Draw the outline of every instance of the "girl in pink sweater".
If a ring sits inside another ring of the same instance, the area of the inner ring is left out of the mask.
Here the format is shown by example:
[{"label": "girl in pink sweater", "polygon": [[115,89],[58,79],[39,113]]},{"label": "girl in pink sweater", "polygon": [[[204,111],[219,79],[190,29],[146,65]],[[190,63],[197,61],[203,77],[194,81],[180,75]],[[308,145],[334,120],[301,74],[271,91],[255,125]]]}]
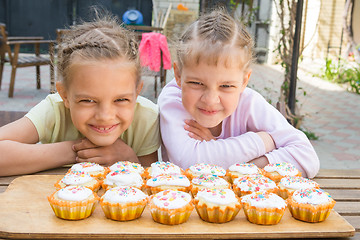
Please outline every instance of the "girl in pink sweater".
[{"label": "girl in pink sweater", "polygon": [[305,177],[314,177],[319,169],[319,159],[307,137],[300,131],[291,126],[283,116],[258,93],[251,89],[246,87],[252,71],[250,67],[253,57],[253,41],[246,29],[227,14],[217,10],[201,17],[188,28],[182,36],[177,51],[177,59],[174,64],[175,79],[165,86],[160,95],[158,101],[160,112],[160,125],[163,144],[163,158],[185,168],[200,162],[216,164],[226,168],[235,163],[252,162],[261,168],[270,163],[289,162],[299,169]]}]

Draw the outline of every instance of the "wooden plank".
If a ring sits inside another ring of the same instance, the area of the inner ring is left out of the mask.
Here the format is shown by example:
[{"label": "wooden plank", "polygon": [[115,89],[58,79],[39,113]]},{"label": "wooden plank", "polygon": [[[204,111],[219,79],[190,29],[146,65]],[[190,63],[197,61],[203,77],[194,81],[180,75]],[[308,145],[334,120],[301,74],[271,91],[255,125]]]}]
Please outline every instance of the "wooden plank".
[{"label": "wooden plank", "polygon": [[316,179],[315,181],[320,184],[320,187],[326,189],[330,188],[335,189],[360,189],[360,179]]},{"label": "wooden plank", "polygon": [[336,202],[334,209],[337,212],[341,215],[344,216],[360,216],[360,202]]},{"label": "wooden plank", "polygon": [[334,200],[339,201],[348,201],[359,202],[360,200],[360,190],[356,190],[340,189],[342,190],[336,189],[325,189],[325,191],[329,193]]},{"label": "wooden plank", "polygon": [[320,169],[319,173],[316,176],[315,180],[319,178],[342,178],[346,179],[353,178],[359,179],[360,177],[360,169]]},{"label": "wooden plank", "polygon": [[16,178],[20,176],[9,176],[7,177],[0,177],[0,186],[7,186]]},{"label": "wooden plank", "polygon": [[[43,171],[35,173],[33,174],[36,175],[63,175],[67,172],[70,167],[71,166],[67,166],[69,165],[53,169]],[[21,177],[18,175],[16,176],[14,176],[0,177],[0,186],[8,186],[12,181],[18,177]]]},{"label": "wooden plank", "polygon": [[360,232],[360,216],[344,216],[345,219],[355,228],[356,232]]},{"label": "wooden plank", "polygon": [[0,237],[7,238],[53,238],[75,238],[79,239],[92,238],[105,238],[109,239],[116,238],[198,238],[202,239],[213,238],[236,238],[240,239],[257,238],[277,238],[320,237],[324,238],[335,237],[346,237],[354,235],[354,228],[349,224],[337,213],[333,210],[326,221],[314,224],[295,220],[287,210],[279,224],[272,226],[261,226],[248,222],[242,210],[233,221],[222,224],[213,224],[202,221],[194,210],[187,222],[176,226],[169,226],[155,223],[152,218],[148,207],[139,219],[126,222],[113,221],[105,218],[100,206],[97,206],[91,217],[81,221],[67,221],[56,218],[45,197],[55,191],[53,184],[59,176],[44,175],[34,175],[18,178],[11,184],[6,192],[0,195]]}]

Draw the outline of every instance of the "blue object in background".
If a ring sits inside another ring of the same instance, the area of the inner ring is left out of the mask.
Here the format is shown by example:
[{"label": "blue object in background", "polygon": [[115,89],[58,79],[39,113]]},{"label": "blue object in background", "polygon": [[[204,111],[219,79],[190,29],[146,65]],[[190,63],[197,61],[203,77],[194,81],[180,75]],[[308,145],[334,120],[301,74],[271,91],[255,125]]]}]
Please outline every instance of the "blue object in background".
[{"label": "blue object in background", "polygon": [[128,25],[143,25],[143,15],[137,10],[129,10],[125,12],[122,17],[123,22]]}]

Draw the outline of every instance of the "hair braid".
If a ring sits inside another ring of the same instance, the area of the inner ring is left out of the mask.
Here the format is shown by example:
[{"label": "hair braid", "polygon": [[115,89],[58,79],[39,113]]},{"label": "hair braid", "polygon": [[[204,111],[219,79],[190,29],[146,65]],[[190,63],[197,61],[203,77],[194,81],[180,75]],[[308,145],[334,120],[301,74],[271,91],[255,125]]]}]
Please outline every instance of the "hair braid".
[{"label": "hair braid", "polygon": [[188,62],[193,62],[198,64],[201,59],[205,60],[210,64],[217,65],[220,57],[228,58],[224,65],[230,64],[231,59],[235,59],[241,68],[247,69],[253,60],[252,50],[253,46],[253,41],[250,35],[242,24],[238,22],[222,9],[219,10],[215,10],[210,13],[203,15],[185,31],[180,39],[177,49],[177,53],[179,68]]},{"label": "hair braid", "polygon": [[120,57],[122,57],[134,63],[136,69],[137,81],[140,82],[140,73],[141,69],[138,57],[137,43],[136,43],[134,34],[126,29],[118,23],[116,19],[106,16],[93,22],[85,22],[79,25],[72,26],[70,30],[64,34],[61,45],[59,47],[59,70],[65,83],[68,81],[68,68],[74,62],[75,57],[79,57],[84,60],[90,60],[113,59]]}]

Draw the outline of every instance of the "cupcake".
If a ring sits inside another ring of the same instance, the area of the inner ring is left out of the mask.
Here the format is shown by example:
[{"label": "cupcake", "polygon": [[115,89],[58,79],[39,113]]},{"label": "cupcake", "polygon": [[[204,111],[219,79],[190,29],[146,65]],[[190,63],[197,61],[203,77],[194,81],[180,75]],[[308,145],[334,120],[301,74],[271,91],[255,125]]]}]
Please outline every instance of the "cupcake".
[{"label": "cupcake", "polygon": [[240,197],[249,194],[260,191],[264,191],[268,192],[277,193],[278,189],[276,183],[270,179],[262,175],[258,174],[253,174],[255,175],[249,175],[241,177],[235,179],[232,187],[233,187],[234,192]]},{"label": "cupcake", "polygon": [[94,210],[99,197],[95,193],[87,188],[82,186],[68,186],[61,189],[48,196],[48,200],[56,216],[63,219],[70,220],[78,220],[86,218],[90,216]]},{"label": "cupcake", "polygon": [[223,223],[228,222],[234,219],[238,213],[241,208],[240,200],[239,199],[232,190],[228,189],[203,189],[198,192],[194,201],[195,207],[196,210],[201,219],[207,222],[218,223]]},{"label": "cupcake", "polygon": [[183,223],[187,221],[190,216],[192,211],[194,208],[192,201],[191,195],[185,192],[180,191],[168,190],[163,191],[151,196],[151,199],[149,203],[150,212],[154,221],[160,223],[168,225],[174,225]]},{"label": "cupcake", "polygon": [[225,169],[219,166],[213,164],[199,163],[194,165],[193,165],[188,168],[185,173],[188,177],[190,179],[192,179],[201,175],[206,174],[214,175],[219,177],[223,177],[227,174],[226,173]]},{"label": "cupcake", "polygon": [[109,167],[110,172],[111,171],[115,171],[118,170],[120,171],[124,169],[131,171],[132,171],[139,173],[142,177],[143,175],[145,170],[144,169],[141,165],[140,163],[136,163],[127,161],[118,161]]},{"label": "cupcake", "polygon": [[199,177],[195,177],[191,182],[192,183],[191,188],[191,192],[193,196],[196,196],[197,192],[202,189],[229,189],[231,188],[231,184],[224,179],[220,177],[213,175],[209,175],[203,174],[205,175],[200,175]]},{"label": "cupcake", "polygon": [[239,164],[234,164],[230,166],[227,172],[227,176],[229,176],[231,180],[232,184],[234,180],[234,179],[240,177],[253,174],[262,174],[261,170],[254,164],[252,163],[237,163]]},{"label": "cupcake", "polygon": [[306,178],[300,177],[294,176],[296,177],[286,176],[288,177],[283,177],[278,184],[278,189],[279,187],[278,193],[283,199],[287,199],[289,197],[288,196],[292,195],[295,190],[315,188],[319,188],[319,184],[314,181],[311,180]]},{"label": "cupcake", "polygon": [[312,188],[314,189],[306,189],[296,190],[287,200],[288,207],[293,217],[296,219],[307,222],[319,222],[323,221],[328,217],[336,202],[334,201],[328,193],[320,189]]},{"label": "cupcake", "polygon": [[283,163],[278,163],[270,164],[266,165],[263,169],[263,175],[271,179],[277,183],[280,182],[281,178],[285,177],[286,176],[301,176],[301,172],[297,169],[291,163],[281,162]]},{"label": "cupcake", "polygon": [[190,188],[190,182],[188,178],[184,175],[180,174],[162,174],[147,180],[146,185],[146,186],[150,191],[151,194],[155,194],[164,190],[169,190],[169,189],[187,192],[189,192]]},{"label": "cupcake", "polygon": [[97,192],[99,189],[101,185],[101,181],[99,181],[95,178],[91,177],[89,173],[84,172],[70,171],[64,177],[54,184],[57,190],[58,190],[67,186],[83,186],[88,188],[95,192]]},{"label": "cupcake", "polygon": [[102,187],[106,190],[113,187],[125,186],[129,186],[134,187],[141,189],[143,186],[144,182],[140,174],[126,169],[120,170],[122,171],[117,170],[109,172],[103,182]]},{"label": "cupcake", "polygon": [[122,221],[127,221],[136,219],[140,217],[148,201],[148,196],[139,189],[132,187],[114,187],[105,192],[105,193],[100,199],[100,204],[104,213],[106,217],[113,220]]},{"label": "cupcake", "polygon": [[148,179],[163,174],[184,174],[184,171],[178,166],[172,163],[168,162],[158,162],[160,161],[153,163],[152,162],[151,167],[147,168],[145,172],[145,178]]},{"label": "cupcake", "polygon": [[103,180],[107,172],[106,168],[96,163],[88,162],[83,162],[75,164],[69,169],[69,171],[84,172],[91,174],[89,175],[99,180]]},{"label": "cupcake", "polygon": [[286,202],[282,198],[277,195],[273,193],[265,192],[256,192],[251,194],[246,195],[240,198],[243,209],[246,216],[249,222],[262,225],[273,225],[278,223],[281,219],[285,211],[286,207]]}]

